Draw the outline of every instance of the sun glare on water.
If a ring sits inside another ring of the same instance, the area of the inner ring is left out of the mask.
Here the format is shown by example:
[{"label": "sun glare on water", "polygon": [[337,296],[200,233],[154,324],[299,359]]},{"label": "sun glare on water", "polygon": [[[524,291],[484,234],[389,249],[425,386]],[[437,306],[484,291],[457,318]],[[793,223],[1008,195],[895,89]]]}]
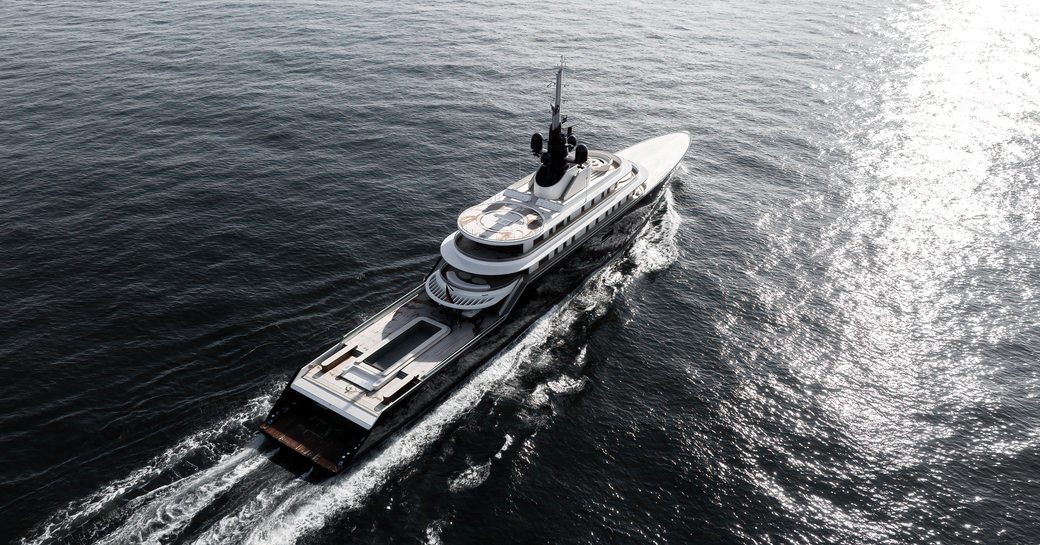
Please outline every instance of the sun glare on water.
[{"label": "sun glare on water", "polygon": [[[779,360],[806,389],[800,393],[780,380],[767,386],[806,397],[808,410],[820,410],[828,421],[863,460],[863,466],[831,467],[759,435],[753,419],[746,423],[748,442],[768,441],[811,479],[834,478],[852,483],[873,483],[879,474],[1013,455],[1040,442],[1035,432],[999,420],[1000,411],[1037,384],[1019,373],[1006,348],[1031,334],[1040,311],[1036,280],[1040,270],[1040,139],[1040,3],[1024,0],[994,1],[924,2],[892,10],[874,31],[880,38],[852,69],[842,69],[839,83],[820,85],[832,93],[839,132],[825,192],[834,195],[806,198],[784,211],[768,214],[757,226],[769,241],[770,255],[762,257],[753,277],[762,284],[759,296],[778,324],[744,326],[735,314],[719,326],[727,336],[739,335],[742,326],[766,332],[749,360]],[[903,515],[916,511],[927,498],[904,498],[885,507],[885,523],[873,511],[839,507],[824,496],[777,482],[765,471],[749,476],[759,487],[790,510],[858,536],[885,540],[912,531]],[[749,376],[745,400],[766,402],[761,378]],[[886,489],[862,485],[868,503],[883,501]],[[820,233],[807,228],[802,217],[826,217]],[[791,430],[802,424],[820,427],[792,415]]]},{"label": "sun glare on water", "polygon": [[[1025,325],[1006,299],[1006,288],[1015,285],[1023,301],[1035,299],[1024,277],[1024,262],[1035,256],[1038,233],[1036,171],[1004,168],[1037,157],[1035,135],[1040,127],[1040,60],[1035,53],[1040,6],[1033,1],[930,3],[896,15],[892,26],[903,38],[902,59],[883,80],[878,111],[864,112],[862,130],[850,137],[849,193],[845,212],[829,233],[833,251],[829,273],[834,299],[847,325],[844,331],[857,372],[869,374],[866,382],[884,385],[889,402],[878,404],[868,397],[838,395],[833,406],[854,426],[862,427],[861,438],[883,450],[919,447],[924,439],[948,432],[911,421],[900,399],[929,399],[937,411],[947,404],[985,403],[985,378],[993,369],[980,363],[985,354],[976,348],[1014,335]],[[988,288],[993,282],[1004,286],[1000,294]]]}]

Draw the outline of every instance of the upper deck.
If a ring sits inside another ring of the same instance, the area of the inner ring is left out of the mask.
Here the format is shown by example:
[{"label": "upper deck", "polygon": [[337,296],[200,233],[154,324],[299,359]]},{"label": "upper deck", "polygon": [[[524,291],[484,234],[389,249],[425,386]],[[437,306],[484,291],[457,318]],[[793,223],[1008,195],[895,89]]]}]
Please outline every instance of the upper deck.
[{"label": "upper deck", "polygon": [[641,195],[646,189],[649,172],[636,162],[615,154],[599,151],[588,151],[588,164],[573,167],[559,183],[559,198],[547,198],[538,195],[530,176],[524,178],[478,205],[466,210],[459,218],[459,230],[446,237],[441,244],[441,256],[455,268],[475,274],[496,276],[532,272],[543,262],[572,242],[585,231],[609,218],[626,202]]},{"label": "upper deck", "polygon": [[626,172],[624,160],[611,153],[595,151],[589,153],[589,162],[587,166],[573,168],[562,183],[566,188],[558,199],[549,199],[536,196],[533,190],[533,174],[523,178],[509,187],[478,204],[468,208],[461,213],[457,222],[460,234],[473,241],[491,246],[509,246],[534,240],[548,232],[576,207],[580,207],[591,194],[603,194],[608,181],[618,179]]}]

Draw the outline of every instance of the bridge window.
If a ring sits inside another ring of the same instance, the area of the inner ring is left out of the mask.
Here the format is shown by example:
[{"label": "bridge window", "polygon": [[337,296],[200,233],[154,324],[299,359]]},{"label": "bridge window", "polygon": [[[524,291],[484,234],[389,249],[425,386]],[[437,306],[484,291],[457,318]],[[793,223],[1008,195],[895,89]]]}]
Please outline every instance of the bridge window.
[{"label": "bridge window", "polygon": [[488,260],[505,259],[510,259],[524,255],[524,248],[523,244],[504,245],[492,245],[480,243],[472,240],[460,234],[456,238],[456,246],[464,253],[472,257]]}]

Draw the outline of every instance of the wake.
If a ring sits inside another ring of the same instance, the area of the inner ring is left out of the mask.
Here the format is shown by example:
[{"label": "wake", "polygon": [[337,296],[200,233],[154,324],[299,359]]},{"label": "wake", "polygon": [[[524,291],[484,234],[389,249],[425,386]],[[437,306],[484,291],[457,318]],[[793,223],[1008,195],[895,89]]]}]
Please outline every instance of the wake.
[{"label": "wake", "polygon": [[220,440],[233,434],[243,421],[255,418],[269,411],[273,400],[269,392],[248,401],[242,408],[210,426],[184,438],[161,454],[127,476],[108,484],[84,499],[73,502],[50,516],[46,522],[33,534],[19,541],[24,545],[41,545],[66,542],[70,533],[91,522],[128,500],[127,507],[152,508],[163,498],[174,493],[180,487],[189,487],[209,477],[217,477],[231,465],[246,461],[258,455],[256,448],[260,443],[257,438],[244,448],[224,457],[214,466],[188,479],[182,479],[148,492],[147,486],[169,474],[171,470],[190,457],[215,451]]}]

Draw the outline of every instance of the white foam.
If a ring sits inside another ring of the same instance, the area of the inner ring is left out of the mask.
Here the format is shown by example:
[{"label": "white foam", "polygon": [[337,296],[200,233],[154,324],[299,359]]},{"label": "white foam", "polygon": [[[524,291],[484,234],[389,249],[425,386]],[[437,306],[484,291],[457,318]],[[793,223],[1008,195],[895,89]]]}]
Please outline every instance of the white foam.
[{"label": "white foam", "polygon": [[577,378],[564,375],[556,379],[543,384],[538,385],[528,398],[528,404],[533,407],[540,408],[549,406],[553,397],[561,395],[572,395],[579,392],[584,389],[587,384],[586,376]]},{"label": "white foam", "polygon": [[505,452],[513,445],[514,441],[513,436],[507,433],[505,436],[504,442],[498,451],[494,456],[495,459],[501,459]]},{"label": "white foam", "polygon": [[665,269],[677,260],[680,252],[678,245],[678,232],[682,222],[682,217],[675,206],[673,194],[670,187],[665,187],[664,192],[664,199],[665,203],[664,212],[659,225],[648,223],[639,234],[633,244],[631,254],[636,257],[637,273],[642,274]]},{"label": "white foam", "polygon": [[98,541],[99,545],[120,543],[153,544],[162,543],[165,538],[174,535],[190,523],[199,512],[211,504],[215,498],[224,493],[260,466],[266,460],[257,449],[262,443],[262,437],[256,436],[247,447],[225,456],[215,465],[205,470],[165,486],[151,494],[148,499],[135,507],[133,514],[111,533]]},{"label": "white foam", "polygon": [[603,307],[637,278],[647,274],[665,269],[677,260],[680,253],[678,242],[678,233],[683,219],[675,207],[673,194],[669,186],[664,188],[664,210],[659,222],[652,220],[644,226],[636,237],[629,252],[631,259],[635,264],[635,270],[628,272],[616,263],[603,269],[594,280],[594,285],[588,289],[579,298],[587,312],[599,307]]},{"label": "white foam", "polygon": [[308,470],[304,475],[296,479],[288,480],[262,489],[252,498],[235,512],[221,519],[214,524],[202,535],[195,542],[201,545],[222,545],[230,543],[238,543],[245,539],[253,528],[261,521],[281,502],[295,492],[313,485],[307,481],[312,470]]},{"label": "white foam", "polygon": [[32,537],[22,538],[21,543],[25,545],[40,545],[61,542],[68,532],[124,498],[146,486],[176,464],[202,449],[212,449],[214,441],[231,433],[241,422],[266,413],[270,408],[273,399],[269,392],[248,401],[243,408],[208,427],[186,437],[126,477],[109,483],[88,497],[71,503],[51,516]]},{"label": "white foam", "polygon": [[442,545],[443,541],[441,537],[441,534],[448,523],[446,520],[441,519],[433,522],[426,528],[426,541],[427,545]]},{"label": "white foam", "polygon": [[448,485],[450,491],[456,493],[478,487],[485,482],[490,475],[491,471],[491,461],[489,460],[483,463],[471,466],[467,468],[449,480]]}]

